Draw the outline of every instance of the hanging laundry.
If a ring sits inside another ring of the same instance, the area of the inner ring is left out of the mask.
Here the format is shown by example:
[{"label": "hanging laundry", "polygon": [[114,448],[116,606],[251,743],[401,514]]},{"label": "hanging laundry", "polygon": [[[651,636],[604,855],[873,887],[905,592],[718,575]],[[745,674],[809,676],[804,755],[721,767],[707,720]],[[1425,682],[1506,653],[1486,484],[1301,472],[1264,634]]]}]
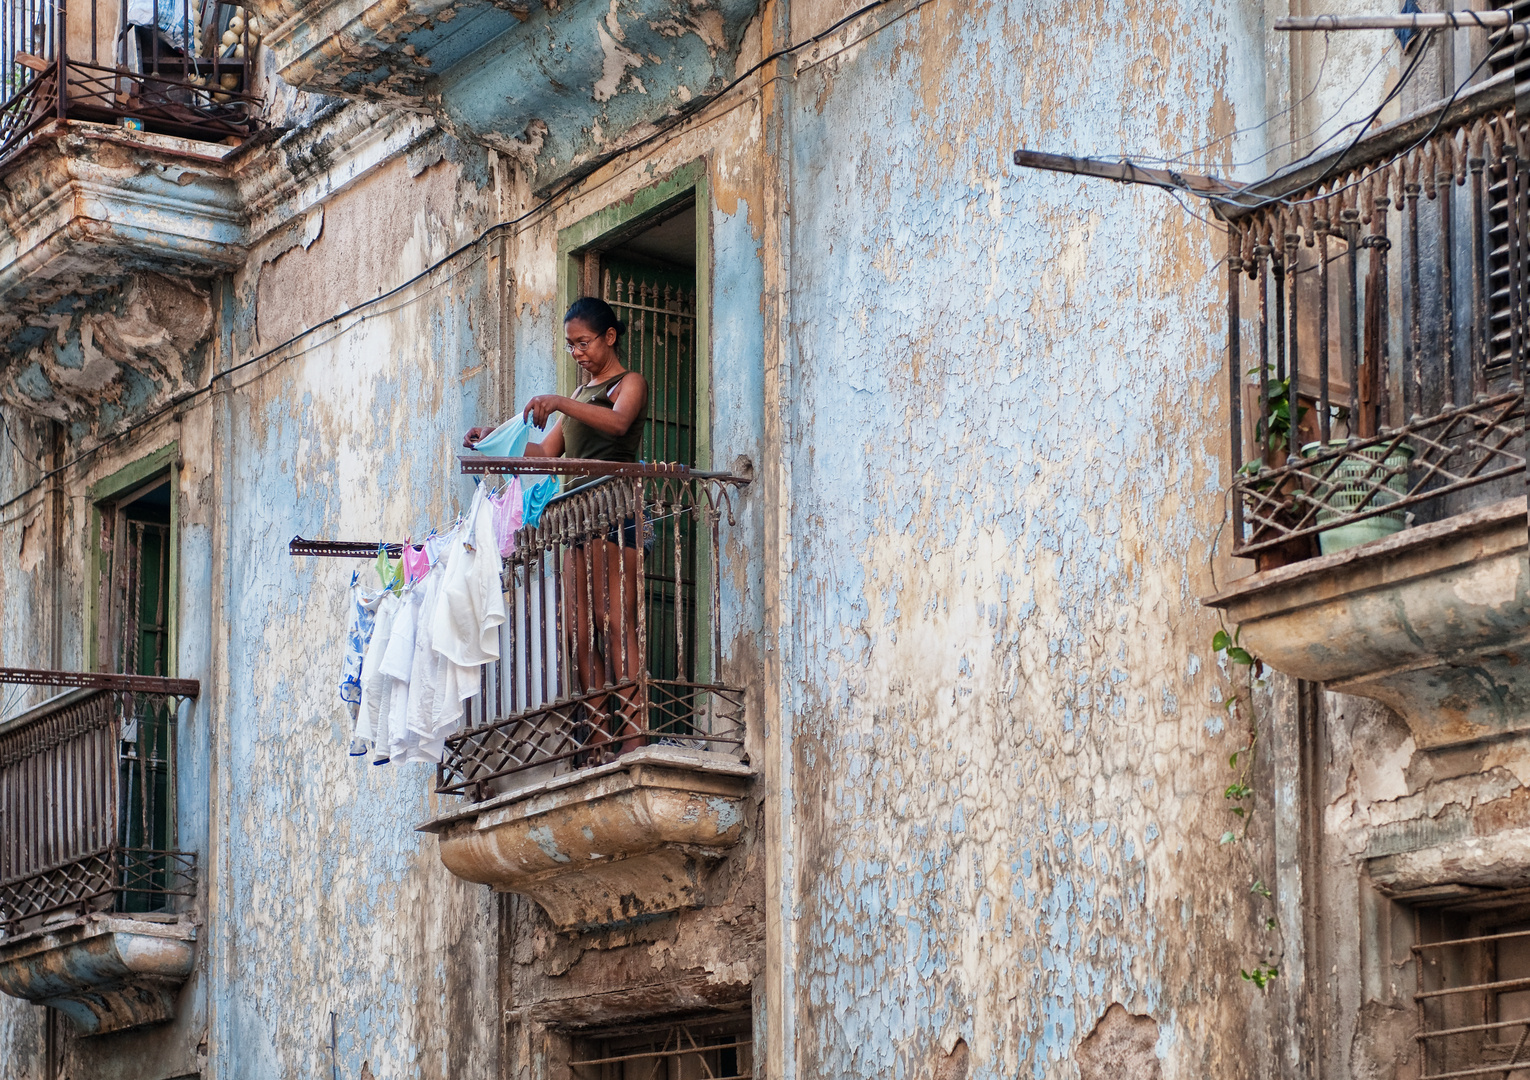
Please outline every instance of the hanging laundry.
[{"label": "hanging laundry", "polygon": [[[361,700],[361,675],[364,655],[373,633],[377,608],[385,594],[381,591],[367,591],[360,585],[360,572],[353,572],[349,594],[350,613],[345,642],[345,650],[339,684],[339,696],[354,727]],[[367,746],[353,735],[349,750],[352,757],[367,753]]]},{"label": "hanging laundry", "polygon": [[516,534],[523,524],[524,514],[524,499],[520,482],[517,477],[511,475],[500,494],[489,496],[495,532],[501,557],[508,557],[514,550]]},{"label": "hanging laundry", "polygon": [[433,530],[423,543],[429,565],[432,567],[436,566],[443,556],[448,546],[450,539],[454,537],[460,524],[460,520],[442,535]]},{"label": "hanging laundry", "polygon": [[376,571],[384,589],[388,589],[396,593],[401,589],[403,583],[402,574],[402,561],[396,563],[390,559],[385,546],[380,546],[375,565]]},{"label": "hanging laundry", "polygon": [[532,435],[543,436],[543,431],[524,420],[522,414],[518,413],[497,427],[488,435],[473,445],[472,450],[493,457],[521,457]]},{"label": "hanging laundry", "polygon": [[445,674],[450,690],[438,696],[431,726],[441,736],[461,723],[462,703],[479,689],[479,666],[499,658],[499,626],[506,621],[506,608],[500,576],[502,564],[485,486],[479,486],[457,542],[453,544],[442,571],[441,596],[433,615],[432,648],[450,662]]},{"label": "hanging laundry", "polygon": [[416,547],[406,543],[402,549],[401,559],[404,569],[404,585],[410,585],[424,577],[430,568],[430,562],[424,545]]},{"label": "hanging laundry", "polygon": [[382,726],[386,721],[392,680],[381,673],[382,662],[400,606],[400,600],[394,593],[388,591],[383,593],[376,611],[373,633],[365,651],[361,672],[361,696],[354,731],[354,738],[373,748],[375,762],[379,745],[386,746],[386,729]]},{"label": "hanging laundry", "polygon": [[553,476],[547,476],[524,490],[522,515],[524,525],[534,528],[538,527],[543,510],[550,499],[558,492],[558,479]]}]

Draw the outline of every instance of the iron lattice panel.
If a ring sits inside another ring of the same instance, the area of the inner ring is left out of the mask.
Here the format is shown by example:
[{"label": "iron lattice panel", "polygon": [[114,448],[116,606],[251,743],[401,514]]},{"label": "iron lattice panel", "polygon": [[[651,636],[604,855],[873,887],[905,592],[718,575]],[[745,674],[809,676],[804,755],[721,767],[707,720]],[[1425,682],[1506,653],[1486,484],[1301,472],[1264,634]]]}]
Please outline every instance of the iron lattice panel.
[{"label": "iron lattice panel", "polygon": [[118,906],[120,896],[193,896],[196,884],[196,857],[193,853],[120,848],[114,846],[25,877],[0,882],[0,924],[14,935],[24,921],[72,909],[82,913],[91,910],[107,910]]},{"label": "iron lattice panel", "polygon": [[1382,436],[1360,440],[1273,470],[1265,469],[1234,484],[1235,497],[1242,500],[1244,531],[1233,552],[1247,557],[1336,527],[1390,513],[1404,513],[1410,508],[1450,494],[1525,472],[1524,432],[1525,406],[1523,388],[1515,388],[1411,423]]},{"label": "iron lattice panel", "polygon": [[[650,680],[644,727],[630,722],[595,722],[584,700],[567,700],[460,732],[448,738],[437,790],[442,793],[466,794],[473,787],[539,765],[572,760],[575,767],[597,764],[637,745],[681,745],[703,750],[742,754],[744,697],[741,688]],[[636,685],[628,682],[585,696],[589,698],[609,694],[627,704]]]}]

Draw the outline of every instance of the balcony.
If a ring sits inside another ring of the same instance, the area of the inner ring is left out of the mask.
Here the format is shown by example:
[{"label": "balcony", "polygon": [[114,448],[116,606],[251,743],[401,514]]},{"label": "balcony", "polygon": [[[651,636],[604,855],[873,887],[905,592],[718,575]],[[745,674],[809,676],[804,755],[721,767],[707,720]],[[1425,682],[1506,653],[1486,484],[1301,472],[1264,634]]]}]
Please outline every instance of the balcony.
[{"label": "balcony", "polygon": [[195,928],[182,906],[195,892],[195,855],[175,849],[175,732],[180,704],[198,691],[195,681],[3,669],[3,681],[78,686],[0,724],[0,813],[5,823],[0,848],[0,991],[64,1011],[83,1035],[105,1033],[172,1019],[177,991],[192,969]]},{"label": "balcony", "polygon": [[1406,719],[1422,748],[1468,742],[1530,725],[1523,662],[1530,658],[1525,487],[1524,387],[1530,283],[1526,173],[1517,159],[1511,83],[1499,78],[1463,96],[1436,127],[1436,109],[1367,136],[1350,154],[1332,155],[1250,190],[1262,199],[1256,209],[1229,210],[1228,348],[1231,458],[1243,464],[1232,482],[1233,555],[1254,560],[1255,572],[1205,600],[1240,627],[1242,645],[1281,672],[1386,703]]},{"label": "balcony", "polygon": [[236,268],[244,259],[243,211],[223,158],[256,129],[260,108],[251,76],[262,25],[241,8],[213,0],[89,0],[75,4],[43,0],[12,10],[0,27],[0,186],[0,310],[0,336],[16,348],[39,336],[25,332],[25,316],[108,288],[125,274],[151,270],[174,276],[205,276]]},{"label": "balcony", "polygon": [[271,15],[273,27],[268,43],[278,56],[281,76],[291,86],[334,95],[381,101],[442,116],[458,134],[484,143],[528,167],[538,189],[573,171],[586,171],[622,148],[631,135],[698,106],[734,78],[745,30],[759,7],[758,0],[633,0],[614,7],[602,0],[566,0],[562,4],[517,0],[307,0],[278,4],[273,1],[258,6]]},{"label": "balcony", "polygon": [[[460,878],[533,897],[561,929],[612,923],[707,903],[709,874],[743,836],[752,774],[745,752],[744,689],[723,677],[720,584],[721,533],[743,480],[667,467],[559,461],[552,466],[565,471],[603,470],[614,474],[549,501],[538,527],[521,529],[502,572],[508,619],[501,629],[499,661],[486,667],[480,694],[470,702],[466,726],[448,739],[436,791],[467,798],[468,804],[420,827],[438,836],[443,863]],[[488,470],[550,467],[546,459],[484,459],[464,467]]]}]

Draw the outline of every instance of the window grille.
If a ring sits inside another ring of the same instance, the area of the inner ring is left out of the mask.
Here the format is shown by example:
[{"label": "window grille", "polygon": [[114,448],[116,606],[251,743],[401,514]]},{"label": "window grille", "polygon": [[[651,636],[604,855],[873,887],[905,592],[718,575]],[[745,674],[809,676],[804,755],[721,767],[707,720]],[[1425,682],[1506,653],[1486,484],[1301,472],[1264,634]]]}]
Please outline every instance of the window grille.
[{"label": "window grille", "polygon": [[746,1080],[753,1077],[753,1047],[748,1014],[721,1020],[698,1020],[626,1027],[577,1038],[570,1064],[570,1080]]},{"label": "window grille", "polygon": [[1422,1056],[1420,1080],[1493,1076],[1515,1080],[1530,1078],[1530,890],[1478,892],[1450,903],[1417,909],[1414,951],[1417,962],[1418,1039]]}]

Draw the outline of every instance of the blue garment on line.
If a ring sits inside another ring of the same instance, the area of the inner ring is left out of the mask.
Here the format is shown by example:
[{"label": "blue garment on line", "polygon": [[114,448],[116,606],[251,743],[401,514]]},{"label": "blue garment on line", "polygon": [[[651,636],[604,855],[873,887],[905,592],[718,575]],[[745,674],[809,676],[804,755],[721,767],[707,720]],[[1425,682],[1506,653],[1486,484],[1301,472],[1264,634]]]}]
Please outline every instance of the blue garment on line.
[{"label": "blue garment on line", "polygon": [[536,483],[523,487],[523,504],[522,525],[530,527],[538,527],[543,510],[550,499],[558,492],[558,481],[556,476],[546,476]]},{"label": "blue garment on line", "polygon": [[501,457],[516,457],[523,456],[525,449],[533,434],[540,436],[544,434],[542,430],[525,421],[520,413],[496,427],[498,428],[473,445],[472,449],[488,456]]}]

